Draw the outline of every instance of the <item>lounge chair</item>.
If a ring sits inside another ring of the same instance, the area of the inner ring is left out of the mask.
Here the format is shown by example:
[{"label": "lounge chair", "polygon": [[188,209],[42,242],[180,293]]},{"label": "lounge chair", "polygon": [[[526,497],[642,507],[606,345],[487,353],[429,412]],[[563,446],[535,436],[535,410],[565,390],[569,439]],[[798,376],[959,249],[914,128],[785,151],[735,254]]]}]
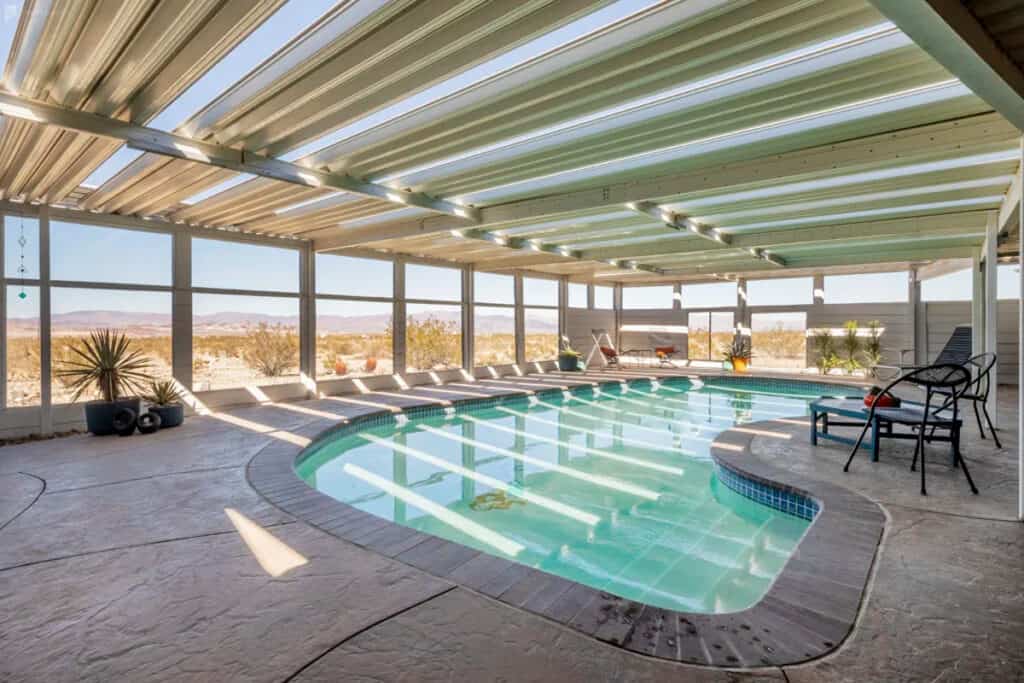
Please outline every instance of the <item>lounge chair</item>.
[{"label": "lounge chair", "polygon": [[[968,362],[972,353],[973,333],[971,325],[957,325],[946,343],[932,364],[937,365],[944,364],[963,365]],[[907,360],[907,355],[913,353],[915,349],[900,349],[900,362],[897,366],[879,365],[870,368],[873,375],[885,379],[890,379],[916,368],[923,367]],[[879,369],[885,371],[880,373]]]},{"label": "lounge chair", "polygon": [[674,342],[670,337],[661,335],[649,335],[648,340],[651,348],[660,366],[675,367],[673,360],[681,353],[680,348],[682,346]]}]

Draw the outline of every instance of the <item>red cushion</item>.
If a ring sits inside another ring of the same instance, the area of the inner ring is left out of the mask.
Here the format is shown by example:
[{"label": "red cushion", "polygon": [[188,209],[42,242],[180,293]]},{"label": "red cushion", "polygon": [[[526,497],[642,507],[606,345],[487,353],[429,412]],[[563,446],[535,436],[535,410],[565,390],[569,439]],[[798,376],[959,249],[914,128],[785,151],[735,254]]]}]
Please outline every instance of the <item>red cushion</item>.
[{"label": "red cushion", "polygon": [[655,348],[655,353],[658,354],[670,355],[676,352],[676,346],[659,346]]},{"label": "red cushion", "polygon": [[869,394],[865,396],[864,401],[865,405],[869,407],[876,403],[878,407],[899,407],[899,399],[891,394]]},{"label": "red cushion", "polygon": [[618,355],[615,349],[605,346],[599,346],[600,350],[604,356],[609,357],[617,357]]}]

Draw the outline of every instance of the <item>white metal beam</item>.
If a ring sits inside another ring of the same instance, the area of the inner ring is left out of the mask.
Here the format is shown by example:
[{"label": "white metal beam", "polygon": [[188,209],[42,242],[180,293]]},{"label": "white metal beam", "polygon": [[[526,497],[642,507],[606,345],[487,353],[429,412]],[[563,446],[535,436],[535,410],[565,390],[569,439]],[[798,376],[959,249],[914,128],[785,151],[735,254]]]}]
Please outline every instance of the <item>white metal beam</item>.
[{"label": "white metal beam", "polygon": [[870,0],[875,6],[909,36],[913,41],[958,78],[975,93],[1024,132],[1024,73],[997,44],[960,0]]},{"label": "white metal beam", "polygon": [[[726,189],[771,180],[777,182],[818,177],[836,173],[836,169],[863,170],[907,163],[915,157],[932,160],[964,155],[966,149],[985,151],[1005,150],[1016,143],[1018,131],[997,114],[986,114],[785,153],[661,175],[638,178],[480,208],[478,218],[481,226],[531,219],[692,193]],[[457,229],[465,225],[450,216],[432,216],[421,219],[398,221],[360,228],[332,228],[309,233],[319,251]]]},{"label": "white metal beam", "polygon": [[224,146],[213,144],[99,115],[35,101],[0,91],[0,115],[126,142],[128,146],[139,150],[272,179],[305,187],[335,189],[393,202],[397,205],[417,206],[445,214],[464,226],[477,220],[476,210],[420,193],[408,192],[360,180],[344,174],[326,172]]},{"label": "white metal beam", "polygon": [[1018,167],[1017,171],[1011,184],[1008,189],[999,211],[997,224],[999,232],[1005,232],[1012,228],[1011,222],[1016,212],[1021,210],[1022,188],[1022,179],[1024,179],[1024,165]]}]

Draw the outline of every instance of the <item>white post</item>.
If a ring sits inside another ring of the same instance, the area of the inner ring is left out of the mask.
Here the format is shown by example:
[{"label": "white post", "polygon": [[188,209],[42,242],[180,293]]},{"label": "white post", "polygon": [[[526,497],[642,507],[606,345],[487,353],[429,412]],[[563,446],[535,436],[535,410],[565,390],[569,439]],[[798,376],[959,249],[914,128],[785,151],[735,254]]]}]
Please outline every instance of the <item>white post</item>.
[{"label": "white post", "polygon": [[[1018,430],[1018,519],[1024,522],[1024,439],[1020,439],[1024,431],[1024,375],[1024,251],[1020,245],[1024,232],[1024,196],[1018,206],[1018,264],[1020,268],[1020,290],[1021,294],[1018,298]],[[1020,168],[1024,170],[1024,135],[1020,143]]]},{"label": "white post", "polygon": [[971,309],[972,342],[971,351],[972,355],[981,353],[985,347],[985,296],[986,290],[985,285],[984,246],[972,258],[972,286]]},{"label": "white post", "polygon": [[191,233],[185,230],[176,230],[172,237],[172,313],[171,320],[172,342],[172,373],[174,378],[189,391],[194,391],[193,380],[193,310],[191,284]]},{"label": "white post", "polygon": [[39,310],[40,330],[40,431],[43,436],[53,434],[52,394],[52,361],[50,263],[50,233],[49,206],[42,204],[39,211],[39,245],[40,251],[39,274],[39,284],[40,306]]},{"label": "white post", "polygon": [[[998,277],[997,271],[998,217],[996,212],[990,212],[988,216],[985,246],[985,304],[984,319],[985,323],[984,348],[985,353],[997,353],[998,315],[997,299]],[[999,362],[992,368],[989,380],[991,389],[989,395],[987,408],[994,427],[998,428],[999,424],[997,407],[998,377]]]}]

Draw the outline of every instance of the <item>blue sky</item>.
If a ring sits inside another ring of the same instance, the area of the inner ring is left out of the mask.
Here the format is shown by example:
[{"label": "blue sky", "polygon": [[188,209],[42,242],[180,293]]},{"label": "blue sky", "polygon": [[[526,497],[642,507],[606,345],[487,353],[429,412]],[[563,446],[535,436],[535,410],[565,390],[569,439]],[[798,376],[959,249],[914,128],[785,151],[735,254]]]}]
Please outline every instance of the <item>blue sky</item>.
[{"label": "blue sky", "polygon": [[[171,236],[165,233],[97,227],[54,221],[51,226],[51,270],[54,280],[106,282],[166,286],[171,285]],[[297,250],[203,238],[193,241],[193,284],[198,287],[274,291],[291,294],[298,291],[299,265]],[[324,293],[389,298],[392,290],[392,268],[388,261],[318,255],[317,284]],[[53,297],[53,313],[77,310],[135,310],[156,312],[169,310],[169,294],[76,289],[63,289]],[[841,286],[844,300],[879,301],[906,301],[900,289],[906,281],[906,273],[898,272],[857,277],[827,276],[826,300],[839,301],[829,294]],[[409,298],[445,301],[459,299],[461,283],[458,269],[409,264],[406,279]],[[747,286],[751,305],[781,305],[811,302],[811,280],[807,278],[752,281]],[[267,297],[229,297],[206,295],[196,297],[195,312],[199,315],[227,310],[292,315],[293,303],[287,299]],[[923,300],[969,300],[971,296],[971,271],[964,270],[922,282]],[[478,273],[475,279],[476,301],[483,304],[511,302],[512,280],[510,276]],[[706,285],[684,286],[684,306],[724,306],[734,284],[710,283]],[[6,218],[5,241],[5,274],[10,279],[18,278],[20,219],[14,215]],[[524,278],[524,300],[527,305],[553,304],[557,298],[557,284],[550,279]],[[38,225],[35,219],[24,219],[26,279],[38,278]],[[1019,290],[1019,271],[1015,265],[1005,264],[998,269],[998,290],[1000,299],[1014,298]],[[19,300],[9,300],[9,314],[14,317],[35,317],[35,307]],[[668,301],[671,294],[661,287],[649,293]],[[355,316],[359,308],[349,304]]]},{"label": "blue sky", "polygon": [[[51,272],[53,279],[170,285],[170,235],[78,226],[53,222]],[[654,4],[652,0],[618,0],[536,39],[316,139],[285,155],[292,160],[347,138],[490,77]],[[223,93],[224,86],[238,81],[333,7],[337,0],[290,0],[148,124],[171,131]],[[198,286],[297,292],[298,260],[296,251],[209,240],[196,240],[193,255],[193,283]],[[390,266],[363,260],[349,259],[316,269],[319,287],[327,293],[391,297]],[[169,295],[98,290],[66,289],[53,297],[54,311],[129,308],[140,310],[164,310]],[[458,271],[410,265],[407,275],[407,290],[410,297],[441,300],[458,299],[460,285]],[[293,303],[287,299],[204,295],[196,297],[196,313],[214,312],[217,306],[229,306],[237,310],[289,314]],[[750,285],[750,304],[810,303],[809,282],[766,281]],[[923,283],[924,299],[967,300],[971,294],[971,272],[964,271]],[[891,301],[896,283],[906,277],[902,273],[834,282],[855,288],[862,300]],[[24,0],[0,0],[0,58],[7,58]],[[475,281],[477,302],[509,302],[510,278],[480,276]],[[553,304],[555,284],[528,278],[523,285],[526,304]],[[90,184],[98,184],[125,166],[138,153],[123,148],[89,178]],[[27,245],[26,278],[38,277],[38,239],[35,220],[25,220]],[[7,218],[5,268],[8,277],[17,277],[17,218]],[[1014,267],[999,268],[1000,298],[1010,298],[1018,289]],[[246,179],[242,175],[203,194],[207,196]],[[715,292],[701,292],[700,305],[719,305],[703,298]],[[19,316],[17,302],[11,302],[10,315]]]}]

